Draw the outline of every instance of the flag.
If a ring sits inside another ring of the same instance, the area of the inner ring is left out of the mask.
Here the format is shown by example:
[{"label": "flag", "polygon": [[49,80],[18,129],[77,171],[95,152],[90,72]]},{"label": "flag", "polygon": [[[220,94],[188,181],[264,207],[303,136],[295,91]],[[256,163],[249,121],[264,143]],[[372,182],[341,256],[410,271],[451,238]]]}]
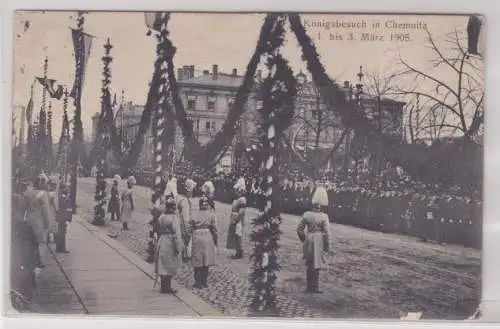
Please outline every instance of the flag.
[{"label": "flag", "polygon": [[[80,63],[80,69],[81,70],[75,72],[75,76],[79,75],[81,77],[80,84],[80,94],[81,92],[81,86],[83,86],[86,66],[90,55],[91,48],[93,36],[76,29],[71,29],[75,55],[75,60],[77,64]],[[70,93],[70,97],[75,98],[76,94],[77,82],[75,77],[75,82]],[[82,49],[79,49],[79,41],[82,41]],[[78,64],[76,69],[78,70]]]},{"label": "flag", "polygon": [[32,96],[31,96],[27,106],[26,109],[26,117],[28,126],[31,126],[31,123],[33,111],[33,103]]},{"label": "flag", "polygon": [[485,41],[485,32],[486,28],[484,18],[480,16],[474,15],[470,15],[467,27],[468,45],[468,53],[475,55],[484,55]]},{"label": "flag", "polygon": [[36,78],[41,85],[47,90],[51,98],[54,98],[59,100],[62,98],[63,94],[63,86],[58,84],[56,89],[55,86],[56,81],[55,79],[51,79],[45,78],[36,77]]},{"label": "flag", "polygon": [[149,29],[160,32],[161,28],[162,16],[165,13],[159,12],[146,12],[145,15],[145,19],[146,25]]}]

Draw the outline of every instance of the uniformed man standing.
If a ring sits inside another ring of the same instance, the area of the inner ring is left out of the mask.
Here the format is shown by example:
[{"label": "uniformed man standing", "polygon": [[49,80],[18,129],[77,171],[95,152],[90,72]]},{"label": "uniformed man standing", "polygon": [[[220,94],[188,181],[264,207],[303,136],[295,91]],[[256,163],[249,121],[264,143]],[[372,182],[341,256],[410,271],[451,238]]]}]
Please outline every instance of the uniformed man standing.
[{"label": "uniformed man standing", "polygon": [[65,183],[61,184],[59,199],[59,206],[57,214],[57,222],[58,230],[56,238],[56,252],[63,253],[68,253],[66,246],[66,237],[67,227],[68,223],[72,221],[72,207],[70,195],[69,190],[69,186]]},{"label": "uniformed man standing", "polygon": [[231,258],[235,259],[239,259],[243,258],[243,243],[245,223],[245,214],[247,203],[245,196],[246,191],[245,182],[244,178],[240,178],[234,186],[235,196],[237,197],[233,200],[230,217],[230,222],[228,230],[227,243],[226,245],[227,249],[232,249],[236,250],[236,254]]},{"label": "uniformed man standing", "polygon": [[316,190],[312,198],[312,211],[306,211],[303,216],[298,226],[297,231],[298,236],[303,245],[303,255],[307,269],[306,282],[307,280],[307,288],[306,292],[313,293],[322,293],[319,289],[319,272],[325,260],[324,256],[329,250],[329,219],[327,214],[322,211],[322,208],[328,206],[328,197],[326,189],[321,185]]}]

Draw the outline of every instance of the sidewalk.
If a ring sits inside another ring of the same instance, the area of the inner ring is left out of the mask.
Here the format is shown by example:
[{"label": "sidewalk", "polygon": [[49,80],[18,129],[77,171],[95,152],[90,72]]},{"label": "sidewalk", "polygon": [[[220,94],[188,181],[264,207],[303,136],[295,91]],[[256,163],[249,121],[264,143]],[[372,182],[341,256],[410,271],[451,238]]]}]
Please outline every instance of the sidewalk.
[{"label": "sidewalk", "polygon": [[33,312],[56,314],[122,315],[139,316],[169,316],[186,317],[207,316],[214,317],[223,316],[220,312],[194,295],[188,290],[173,282],[174,287],[179,291],[176,295],[160,294],[158,285],[153,289],[153,266],[143,260],[116,241],[102,233],[95,227],[77,215],[73,215],[73,221],[68,228],[67,247],[70,254],[56,254],[51,250],[45,250],[43,257],[46,267],[38,278],[38,289],[34,301]]}]

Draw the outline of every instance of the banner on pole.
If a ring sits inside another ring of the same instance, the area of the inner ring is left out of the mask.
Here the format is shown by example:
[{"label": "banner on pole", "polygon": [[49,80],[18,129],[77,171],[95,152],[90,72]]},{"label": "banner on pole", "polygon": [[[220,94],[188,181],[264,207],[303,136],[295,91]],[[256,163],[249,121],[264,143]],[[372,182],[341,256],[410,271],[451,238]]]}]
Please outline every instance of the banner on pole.
[{"label": "banner on pole", "polygon": [[[76,76],[80,74],[80,93],[82,87],[84,83],[85,72],[88,60],[90,56],[91,49],[92,43],[94,36],[91,35],[76,29],[71,29],[75,55],[76,66],[77,66],[76,70],[78,70],[78,63],[80,63],[79,69],[81,70],[75,72],[75,81],[71,90],[70,97],[75,98],[76,94],[77,83]],[[79,43],[80,37],[82,40],[82,49],[79,48]]]}]

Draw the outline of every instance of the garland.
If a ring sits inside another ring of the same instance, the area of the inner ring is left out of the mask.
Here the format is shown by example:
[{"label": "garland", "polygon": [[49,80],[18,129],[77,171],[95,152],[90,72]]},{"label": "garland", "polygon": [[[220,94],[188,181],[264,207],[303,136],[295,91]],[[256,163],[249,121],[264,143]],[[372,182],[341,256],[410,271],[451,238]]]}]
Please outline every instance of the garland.
[{"label": "garland", "polygon": [[47,116],[46,111],[42,108],[39,113],[38,133],[37,136],[37,167],[36,172],[39,173],[43,170],[46,171],[47,167],[47,158],[46,142]]},{"label": "garland", "polygon": [[[127,176],[131,168],[136,164],[142,150],[144,142],[144,137],[148,130],[150,125],[154,109],[155,104],[157,100],[155,86],[159,86],[160,75],[159,75],[161,63],[157,60],[154,66],[154,71],[144,110],[142,113],[138,131],[130,148],[130,152],[125,158],[122,163],[123,176]],[[116,144],[115,147],[119,147]]]},{"label": "garland", "polygon": [[52,105],[50,101],[49,104],[47,116],[47,129],[46,148],[47,152],[46,153],[46,159],[48,172],[52,172],[54,160],[53,148],[52,127]]},{"label": "garland", "polygon": [[101,102],[101,111],[97,129],[96,142],[97,140],[96,151],[97,158],[96,187],[94,199],[96,203],[94,209],[94,225],[104,225],[106,196],[105,170],[104,166],[107,148],[108,150],[107,141],[108,143],[107,128],[108,124],[106,124],[108,118],[107,113],[106,95],[109,95],[109,89],[111,74],[109,66],[112,61],[112,57],[110,55],[110,51],[113,47],[110,42],[109,38],[104,46],[105,50],[105,56],[102,57],[103,67],[102,93]]},{"label": "garland", "polygon": [[69,142],[69,122],[67,110],[68,104],[68,93],[66,89],[64,93],[63,106],[63,119],[62,124],[61,133],[58,145],[58,152],[57,159],[58,157],[59,177],[59,182],[66,182],[67,164],[68,151],[67,149]]},{"label": "garland", "polygon": [[[345,96],[338,86],[328,75],[324,67],[321,63],[315,45],[308,35],[300,19],[299,15],[294,14],[289,16],[291,27],[302,49],[303,54],[302,58],[306,63],[309,71],[312,75],[314,83],[319,87],[321,95],[327,106],[337,112],[340,116],[345,127],[352,129],[361,139],[366,141],[368,147],[373,150],[382,145],[382,156],[389,161],[395,166],[400,166],[410,174],[418,176],[421,169],[420,166],[415,166],[415,163],[421,163],[427,153],[425,146],[419,145],[405,145],[399,138],[379,132],[377,126],[370,121],[362,111],[358,111],[354,103],[348,102]],[[422,163],[422,166],[428,166],[428,163]]]},{"label": "garland", "polygon": [[73,123],[73,136],[70,154],[71,172],[71,200],[73,213],[76,214],[76,206],[77,183],[79,159],[81,155],[84,155],[83,135],[83,127],[81,119],[81,96],[83,68],[82,57],[81,53],[83,48],[83,26],[85,21],[83,12],[78,12],[77,23],[78,39],[76,43],[75,56],[76,61],[75,80],[76,90],[75,88],[74,103],[75,109]]},{"label": "garland", "polygon": [[153,122],[153,135],[154,157],[153,156],[154,179],[152,187],[152,204],[157,207],[160,202],[162,192],[162,179],[165,161],[165,154],[174,140],[172,137],[175,132],[173,124],[175,124],[173,117],[167,118],[168,114],[172,112],[172,105],[169,101],[168,68],[167,58],[173,55],[175,49],[172,44],[168,39],[168,32],[167,27],[170,17],[170,13],[162,13],[160,33],[157,36],[158,41],[157,50],[157,64],[159,64],[159,69],[157,73],[159,77],[159,84],[151,84],[151,88],[155,88],[157,102],[155,108]]},{"label": "garland", "polygon": [[261,173],[264,179],[260,187],[265,193],[259,204],[260,214],[253,222],[251,237],[254,246],[251,258],[253,264],[250,278],[253,294],[251,308],[254,313],[262,313],[276,316],[276,282],[277,276],[276,272],[280,269],[277,252],[279,247],[278,242],[281,234],[280,227],[281,222],[279,200],[280,194],[279,179],[278,150],[280,133],[289,125],[292,119],[296,89],[295,79],[292,71],[287,62],[279,52],[284,40],[286,15],[273,14],[276,18],[276,23],[271,31],[270,38],[266,43],[267,63],[269,73],[263,84],[263,106],[261,110],[263,125],[262,147],[260,156],[261,160]]},{"label": "garland", "polygon": [[176,111],[176,117],[187,144],[187,151],[185,157],[196,165],[200,165],[212,167],[216,164],[220,154],[224,149],[228,141],[231,141],[237,130],[236,124],[246,109],[245,105],[247,101],[249,94],[254,85],[254,76],[262,54],[269,50],[268,40],[272,39],[273,29],[277,19],[276,15],[270,14],[266,17],[260,32],[259,38],[254,52],[247,66],[245,75],[243,81],[236,94],[235,100],[221,129],[207,145],[201,147],[194,137],[193,127],[191,123],[187,118],[185,110],[182,101],[179,96],[179,90],[177,82],[175,78],[174,69],[172,58],[169,58],[169,76],[173,99]]}]

